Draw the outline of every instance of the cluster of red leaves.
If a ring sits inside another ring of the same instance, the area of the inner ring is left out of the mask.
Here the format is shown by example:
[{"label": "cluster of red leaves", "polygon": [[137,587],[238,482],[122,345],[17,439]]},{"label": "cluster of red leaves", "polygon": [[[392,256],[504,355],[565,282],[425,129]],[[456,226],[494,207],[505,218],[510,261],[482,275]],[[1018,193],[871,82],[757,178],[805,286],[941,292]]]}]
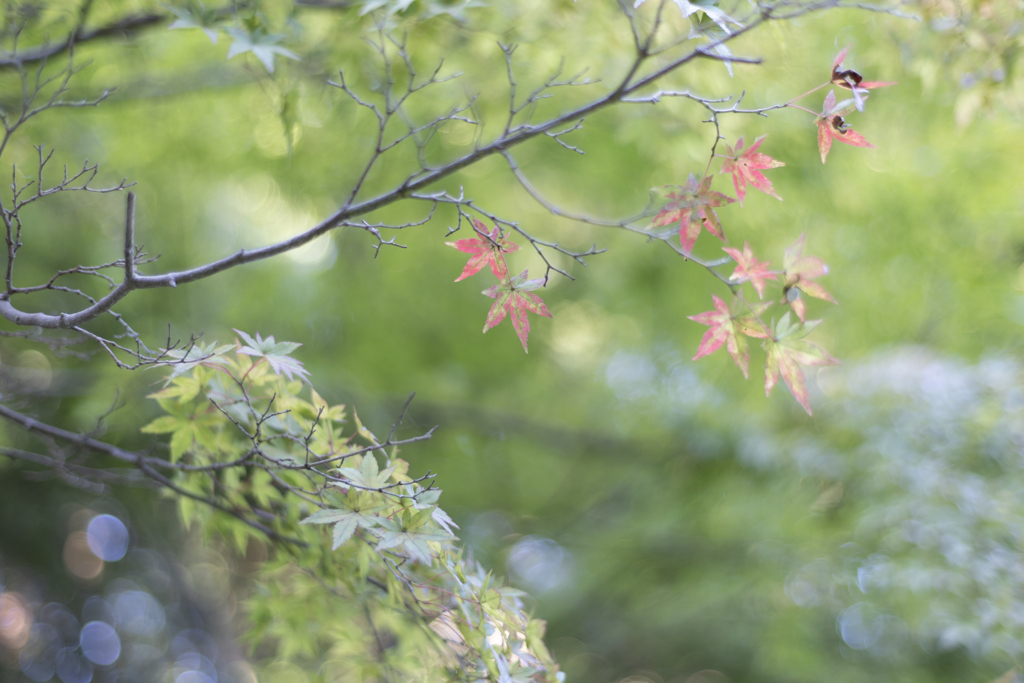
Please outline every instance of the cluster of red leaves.
[{"label": "cluster of red leaves", "polygon": [[[713,294],[713,309],[689,318],[708,327],[693,358],[698,359],[724,347],[747,378],[749,363],[749,338],[759,339],[766,354],[765,371],[765,390],[768,395],[781,377],[795,398],[808,414],[812,412],[802,366],[832,365],[838,362],[819,346],[804,339],[821,321],[808,319],[804,295],[834,303],[835,299],[816,281],[829,271],[821,258],[804,255],[804,238],[803,234],[784,253],[781,271],[772,270],[769,261],[759,261],[746,241],[742,250],[729,247],[723,249],[736,264],[728,280],[734,296],[730,304]],[[736,202],[733,198],[711,190],[711,175],[698,182],[691,173],[685,186],[670,188],[666,195],[669,200],[655,218],[651,227],[671,225],[678,221],[683,255],[690,256],[702,225],[725,242],[723,228],[713,208]],[[816,114],[819,151],[824,164],[834,141],[858,147],[874,147],[849,126],[843,118],[855,108],[861,112],[871,90],[895,84],[889,82],[867,81],[857,72],[842,66],[847,53],[845,49],[832,61],[830,83],[851,93],[851,98],[837,103],[834,88],[826,96],[821,114]],[[741,136],[733,148],[726,143],[720,173],[731,173],[737,198],[742,206],[748,185],[781,200],[763,171],[785,165],[758,150],[767,136],[760,136],[747,149]],[[777,300],[763,301],[767,285],[771,280],[781,285],[781,294]],[[743,297],[741,285],[748,281],[758,296],[758,301],[750,302]],[[765,315],[775,305],[788,309],[777,319]]]},{"label": "cluster of red leaves", "polygon": [[[804,235],[784,251],[782,271],[773,271],[768,261],[759,261],[746,241],[742,250],[725,246],[724,250],[736,264],[729,280],[733,295],[731,304],[712,294],[714,309],[689,318],[707,327],[693,360],[710,354],[723,346],[747,378],[749,365],[749,338],[760,339],[766,353],[765,372],[766,396],[781,378],[807,413],[812,413],[802,366],[821,366],[839,363],[820,347],[804,338],[821,320],[807,320],[803,294],[836,304],[835,300],[816,280],[829,271],[820,258],[803,255]],[[734,146],[724,145],[724,154],[713,154],[724,159],[718,174],[731,174],[737,199],[711,189],[713,177],[706,172],[700,180],[692,172],[684,185],[662,187],[666,201],[650,227],[678,226],[681,252],[689,258],[703,227],[725,243],[724,229],[715,209],[735,202],[743,203],[748,185],[781,201],[771,182],[761,171],[782,167],[786,164],[758,151],[767,136],[758,137],[747,148],[741,135]],[[529,313],[552,317],[541,299],[532,292],[545,284],[543,279],[528,279],[527,271],[511,277],[504,255],[519,249],[497,226],[490,230],[480,221],[472,219],[476,237],[445,243],[471,256],[457,280],[463,280],[489,267],[500,282],[482,293],[495,300],[486,318],[484,333],[508,316],[524,348],[528,353]],[[837,103],[834,89],[829,92],[816,119],[820,157],[824,164],[834,141],[858,147],[874,147],[848,125],[843,117],[855,109],[862,111],[871,90],[895,83],[864,80],[857,71],[842,68],[847,52],[844,48],[832,62],[830,83],[853,94],[851,98]],[[778,300],[762,301],[769,281],[779,282],[782,294]],[[742,284],[749,282],[760,299],[752,304],[742,297]],[[778,320],[764,318],[773,305],[789,307]]]},{"label": "cluster of red leaves", "polygon": [[843,49],[833,61],[830,81],[838,87],[851,91],[852,97],[837,104],[834,91],[830,91],[825,99],[822,111],[816,122],[818,127],[818,145],[823,165],[828,155],[833,140],[859,147],[875,148],[857,132],[849,128],[844,118],[853,108],[862,113],[870,90],[897,84],[893,82],[865,81],[859,73],[851,69],[842,70],[842,65],[849,49]]},{"label": "cluster of red leaves", "polygon": [[528,270],[511,277],[504,255],[518,251],[519,246],[503,235],[497,224],[490,232],[481,221],[473,219],[472,224],[477,236],[445,244],[471,256],[456,282],[468,278],[488,266],[500,282],[481,293],[495,300],[487,316],[483,330],[484,333],[499,324],[506,316],[510,318],[514,329],[524,349],[528,354],[528,337],[530,329],[528,312],[548,317],[552,317],[541,298],[532,292],[546,283],[541,279],[527,279]]},{"label": "cluster of red leaves", "polygon": [[[730,279],[738,284],[749,281],[762,298],[766,280],[782,280],[783,292],[779,301],[749,302],[736,290],[729,306],[717,295],[712,295],[714,310],[690,316],[691,320],[709,326],[702,339],[693,361],[709,354],[724,346],[744,375],[748,377],[749,353],[747,337],[762,339],[762,348],[766,351],[765,390],[767,396],[781,377],[802,407],[811,415],[808,391],[800,365],[820,366],[834,364],[838,362],[822,349],[804,338],[821,320],[807,321],[800,292],[835,303],[831,295],[813,280],[828,272],[825,264],[817,257],[803,255],[804,235],[784,252],[782,273],[771,271],[769,262],[759,262],[746,242],[742,252],[726,248],[737,264]],[[800,320],[791,324],[791,313],[787,310],[778,321],[765,321],[764,314],[775,304],[789,305]]]},{"label": "cluster of red leaves", "polygon": [[[668,200],[653,220],[652,227],[661,227],[678,223],[681,248],[684,255],[690,255],[703,226],[712,234],[724,242],[726,238],[715,208],[738,201],[720,192],[711,190],[713,176],[707,175],[699,182],[691,172],[684,186],[666,186],[660,189]],[[785,164],[757,151],[767,135],[757,138],[749,148],[745,149],[742,135],[737,141],[735,148],[726,145],[726,152],[720,173],[730,172],[741,206],[746,194],[746,187],[748,183],[760,191],[781,200],[770,182],[760,171],[784,166]]]}]

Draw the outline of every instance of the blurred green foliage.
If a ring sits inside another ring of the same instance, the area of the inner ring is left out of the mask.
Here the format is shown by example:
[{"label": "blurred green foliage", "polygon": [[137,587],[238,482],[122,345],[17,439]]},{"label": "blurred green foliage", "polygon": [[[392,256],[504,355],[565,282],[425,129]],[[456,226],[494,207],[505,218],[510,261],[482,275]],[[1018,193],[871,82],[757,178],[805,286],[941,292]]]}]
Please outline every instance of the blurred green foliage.
[{"label": "blurred green foliage", "polygon": [[[203,332],[205,341],[231,342],[236,328],[304,343],[297,352],[329,403],[356,403],[367,426],[385,431],[410,390],[419,392],[402,432],[441,424],[435,439],[402,452],[415,474],[439,471],[448,509],[479,560],[535,594],[535,616],[549,620],[548,645],[571,681],[927,681],[990,681],[1016,663],[1004,647],[934,646],[922,633],[925,594],[903,585],[885,604],[909,629],[886,651],[852,649],[837,629],[837,616],[865,599],[849,581],[802,605],[787,588],[809,567],[831,578],[854,566],[848,544],[865,542],[861,516],[903,494],[875,487],[879,470],[863,466],[865,435],[902,429],[893,408],[853,422],[847,404],[809,378],[820,415],[808,419],[784,389],[764,399],[755,349],[748,383],[723,352],[691,364],[703,327],[686,319],[728,291],[702,269],[632,234],[580,225],[554,217],[531,200],[495,157],[463,171],[443,184],[538,234],[576,249],[596,243],[609,253],[562,265],[577,279],[553,278],[542,294],[555,319],[534,321],[530,356],[505,326],[479,335],[489,304],[476,280],[452,284],[465,259],[443,244],[457,217],[441,208],[430,224],[398,234],[405,249],[375,249],[366,232],[345,227],[295,253],[171,290],[140,291],[118,308],[151,341]],[[825,317],[814,337],[856,375],[862,360],[910,344],[971,364],[984,356],[1019,357],[1024,319],[1023,156],[1019,76],[1020,6],[1010,3],[912,5],[928,22],[843,8],[766,27],[731,44],[734,54],[764,56],[762,66],[696,61],[662,85],[717,96],[743,93],[749,107],[783,102],[826,80],[834,53],[851,44],[849,64],[872,79],[900,82],[876,93],[850,123],[878,149],[837,146],[821,166],[813,117],[797,109],[723,120],[726,140],[769,134],[761,150],[787,164],[768,173],[783,202],[757,193],[718,211],[732,246],[745,242],[774,264],[799,235],[832,269],[823,282],[840,304],[810,303],[810,317]],[[370,116],[325,82],[343,66],[350,86],[362,93],[379,82],[379,65],[361,35],[373,22],[356,8],[304,8],[293,13],[269,3],[259,21],[303,60],[277,57],[273,75],[250,53],[229,60],[227,35],[215,45],[199,30],[147,29],[136,36],[84,43],[76,49],[76,97],[118,88],[100,107],[40,116],[5,154],[30,168],[37,143],[53,149],[59,164],[101,163],[101,179],[137,181],[139,242],[160,259],[152,272],[183,268],[296,234],[343,202],[372,146]],[[497,41],[521,43],[513,63],[523,91],[544,81],[559,64],[605,82],[566,90],[536,106],[538,118],[590,100],[625,69],[632,43],[628,25],[610,3],[520,0],[425,18],[394,18],[422,70],[445,58],[444,74],[465,74],[410,105],[412,115],[428,119],[473,93],[479,126],[451,125],[427,151],[443,159],[499,132],[507,114],[505,62]],[[623,105],[595,114],[567,140],[587,153],[578,156],[544,137],[516,149],[517,160],[536,187],[564,208],[617,219],[643,208],[654,186],[678,183],[703,168],[715,133],[693,102],[666,99],[655,105]],[[14,340],[2,341],[3,368],[37,367],[48,373],[32,410],[86,431],[120,393],[129,400],[109,418],[106,439],[141,449],[151,442],[138,429],[159,414],[154,402],[137,400],[160,378],[155,372],[119,373],[104,359],[60,359]],[[24,283],[46,280],[56,269],[119,258],[122,196],[59,197],[33,206],[17,277]],[[51,517],[61,483],[23,481],[18,467],[2,462],[3,558],[52,574],[65,529]],[[367,197],[403,179],[414,159],[399,154],[368,178]],[[145,3],[106,2],[94,6],[96,24],[133,11],[163,10]],[[52,3],[35,38],[68,25],[77,5]],[[829,444],[831,458],[822,471],[795,463],[809,442]],[[548,583],[515,562],[515,549],[538,552]],[[402,205],[382,214],[387,221],[419,219],[427,207]],[[510,269],[544,270],[539,259],[524,249],[510,257]],[[0,72],[4,102],[19,92],[15,73]],[[694,253],[716,259],[721,245],[704,234]],[[122,501],[143,520],[151,503],[127,496]],[[23,438],[4,423],[0,439],[14,443]],[[754,444],[777,444],[758,462]]]}]

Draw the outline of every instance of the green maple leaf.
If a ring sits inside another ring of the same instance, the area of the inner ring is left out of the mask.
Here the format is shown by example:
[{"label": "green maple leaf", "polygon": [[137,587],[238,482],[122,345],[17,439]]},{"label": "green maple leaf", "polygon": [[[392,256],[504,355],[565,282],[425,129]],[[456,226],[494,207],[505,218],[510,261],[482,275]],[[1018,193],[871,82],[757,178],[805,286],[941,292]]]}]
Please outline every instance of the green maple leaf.
[{"label": "green maple leaf", "polygon": [[171,463],[176,462],[197,442],[212,451],[216,451],[218,446],[213,428],[221,422],[221,416],[206,410],[196,413],[194,407],[165,399],[158,399],[159,404],[169,414],[152,421],[140,430],[145,433],[160,434],[171,434],[169,445]]},{"label": "green maple leaf", "polygon": [[[388,483],[396,469],[397,465],[391,465],[383,470],[379,470],[376,458],[372,453],[368,453],[362,457],[361,467],[357,469],[352,467],[337,468],[336,472],[353,484],[360,487],[372,489],[380,489]],[[338,486],[345,486],[341,483],[337,483]]]},{"label": "green maple leaf", "polygon": [[776,325],[772,334],[766,338],[763,345],[767,355],[765,381],[766,396],[770,395],[771,390],[778,382],[780,374],[792,394],[810,416],[812,413],[804,376],[799,365],[816,366],[838,365],[839,361],[832,357],[819,346],[803,339],[821,320],[791,324],[788,310]]},{"label": "green maple leaf", "polygon": [[192,10],[166,5],[162,5],[178,18],[168,27],[169,30],[180,29],[200,29],[215,45],[218,40],[219,30],[215,25],[217,18],[216,11],[208,10],[201,5],[195,6]]},{"label": "green maple leaf", "polygon": [[419,492],[412,500],[413,507],[418,510],[431,509],[431,518],[446,531],[453,534],[451,527],[460,528],[445,511],[436,505],[442,492],[440,489],[430,489]]},{"label": "green maple leaf", "polygon": [[160,391],[147,396],[150,398],[163,399],[177,398],[180,403],[188,402],[197,396],[203,388],[199,381],[193,377],[177,377],[172,380],[168,386]]},{"label": "green maple leaf", "polygon": [[385,9],[388,15],[403,13],[410,7],[415,0],[358,0],[362,6],[359,13],[360,16],[364,16],[369,13],[379,9]]},{"label": "green maple leaf", "polygon": [[[682,13],[684,18],[688,18],[697,12],[701,12],[713,21],[726,33],[730,33],[728,26],[729,23],[742,27],[742,25],[723,11],[717,7],[717,0],[700,0],[696,3],[692,3],[687,0],[673,0]],[[647,0],[635,0],[634,4],[634,8],[638,8]]]},{"label": "green maple leaf", "polygon": [[251,53],[261,61],[270,73],[274,73],[274,60],[277,55],[301,61],[300,57],[292,51],[278,45],[283,40],[285,36],[264,33],[261,29],[251,33],[233,28],[227,30],[228,34],[234,39],[227,56],[228,60],[240,54]]},{"label": "green maple leaf", "polygon": [[428,18],[445,14],[451,17],[458,22],[464,24],[470,20],[465,11],[471,9],[488,7],[486,3],[475,0],[463,0],[460,2],[431,2],[424,14],[424,18]]},{"label": "green maple leaf", "polygon": [[384,530],[376,547],[378,551],[402,545],[406,551],[414,560],[429,564],[434,558],[433,552],[429,545],[431,541],[437,542],[455,540],[455,536],[431,524],[432,520],[432,510],[412,512],[406,510],[398,521],[381,517],[380,528]]},{"label": "green maple leaf", "polygon": [[317,511],[299,523],[304,524],[334,524],[332,550],[335,550],[350,538],[358,527],[369,529],[377,526],[382,518],[375,514],[388,507],[375,502],[372,495],[349,488],[348,494],[343,497],[336,497],[335,501],[340,503],[342,507],[338,509],[325,509]]},{"label": "green maple leaf", "polygon": [[345,405],[341,404],[333,406],[329,406],[327,402],[311,387],[311,401],[313,407],[319,414],[322,421],[345,422]]},{"label": "green maple leaf", "polygon": [[171,366],[172,372],[166,379],[167,385],[176,378],[189,372],[199,365],[224,365],[228,361],[221,357],[235,347],[228,345],[222,345],[218,347],[215,341],[207,346],[197,341],[185,350],[179,349],[173,349],[163,352],[172,360],[158,362],[155,366]]},{"label": "green maple leaf", "polygon": [[289,354],[298,348],[302,344],[294,342],[277,342],[272,335],[264,339],[257,331],[255,340],[244,332],[237,329],[233,330],[242,338],[246,345],[241,347],[237,353],[265,358],[276,374],[286,376],[289,380],[293,380],[293,374],[299,375],[301,379],[306,379],[309,374],[300,361],[291,358]]}]

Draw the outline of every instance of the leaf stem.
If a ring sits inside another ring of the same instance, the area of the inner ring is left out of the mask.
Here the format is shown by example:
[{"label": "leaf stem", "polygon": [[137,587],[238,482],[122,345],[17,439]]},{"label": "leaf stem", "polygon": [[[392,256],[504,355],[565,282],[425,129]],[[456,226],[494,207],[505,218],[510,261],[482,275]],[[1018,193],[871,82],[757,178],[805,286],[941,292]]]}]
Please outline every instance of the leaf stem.
[{"label": "leaf stem", "polygon": [[793,103],[799,100],[804,98],[822,88],[828,86],[831,82],[826,82],[815,87],[801,95],[794,98],[790,100],[786,103],[786,106],[793,106]]}]

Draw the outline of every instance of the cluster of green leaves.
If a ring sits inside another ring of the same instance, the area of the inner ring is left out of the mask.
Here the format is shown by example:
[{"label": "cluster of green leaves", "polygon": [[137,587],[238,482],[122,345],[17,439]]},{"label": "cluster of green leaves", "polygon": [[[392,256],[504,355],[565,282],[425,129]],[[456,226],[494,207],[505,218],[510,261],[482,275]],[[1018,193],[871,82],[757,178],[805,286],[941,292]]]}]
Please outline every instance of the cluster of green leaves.
[{"label": "cluster of green leaves", "polygon": [[207,8],[198,2],[193,2],[187,7],[167,7],[177,18],[168,28],[173,29],[199,29],[216,45],[222,32],[232,40],[226,59],[245,54],[251,54],[261,62],[268,72],[273,73],[275,69],[275,60],[277,56],[299,61],[299,55],[280,44],[290,38],[286,33],[276,32],[273,27],[277,24],[286,25],[273,20],[254,6],[248,12],[226,13]]},{"label": "cluster of green leaves", "polygon": [[[282,5],[258,2],[239,5],[229,12],[208,8],[197,0],[191,0],[185,5],[166,7],[176,18],[169,29],[200,29],[215,45],[222,34],[232,40],[227,55],[228,60],[240,55],[250,54],[259,60],[269,73],[274,73],[276,58],[283,57],[293,60],[301,60],[301,56],[284,45],[289,44],[298,50],[302,43],[302,29],[295,20],[299,3],[288,3],[286,12],[282,12]],[[426,18],[445,15],[464,22],[466,9],[484,6],[474,0],[447,2],[435,1],[421,3],[418,14]],[[383,11],[387,15],[401,14],[410,9],[415,0],[357,0],[350,5],[358,7],[360,15]],[[317,3],[308,3],[315,8]]]},{"label": "cluster of green leaves", "polygon": [[457,526],[438,505],[441,492],[426,477],[410,478],[408,462],[398,457],[398,442],[378,439],[352,410],[350,428],[345,405],[331,405],[301,379],[309,373],[290,355],[299,345],[242,333],[233,345],[194,347],[180,357],[163,389],[151,395],[167,414],[145,425],[143,432],[170,435],[168,459],[183,523],[201,524],[206,534],[219,533],[243,552],[250,542],[263,542],[265,534],[277,540],[276,549],[247,605],[254,626],[248,638],[273,660],[296,660],[330,678],[339,666],[363,671],[363,678],[382,675],[421,680],[478,679],[538,681],[554,680],[558,670],[543,642],[545,624],[524,612],[523,593],[503,585],[464,554],[453,531]]}]

